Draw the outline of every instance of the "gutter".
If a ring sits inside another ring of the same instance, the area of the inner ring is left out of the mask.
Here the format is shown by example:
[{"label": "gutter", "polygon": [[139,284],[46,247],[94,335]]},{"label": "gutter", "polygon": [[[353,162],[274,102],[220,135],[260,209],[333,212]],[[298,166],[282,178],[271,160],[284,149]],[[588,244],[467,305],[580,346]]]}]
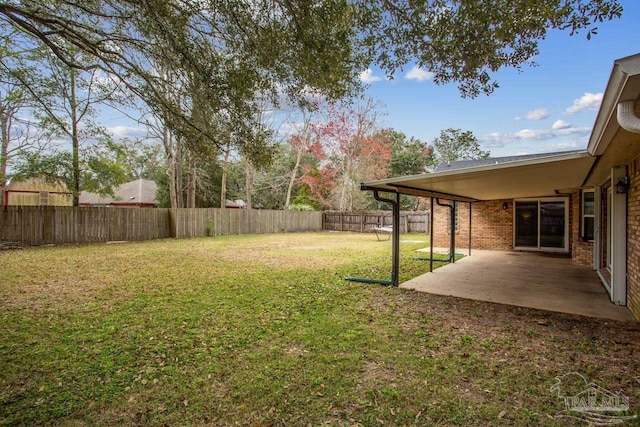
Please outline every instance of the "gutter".
[{"label": "gutter", "polygon": [[[613,61],[615,62],[607,85],[604,93],[604,97],[594,124],[592,133],[589,140],[587,151],[594,156],[599,156],[603,154],[619,128],[624,126],[617,120],[620,114],[620,105],[633,100],[625,98],[624,90],[630,78],[640,74],[640,53]],[[622,119],[626,123],[629,119],[628,106],[625,106],[621,109],[624,110]],[[633,107],[631,107],[631,115],[633,115]],[[628,98],[629,94],[625,96]]]},{"label": "gutter", "polygon": [[627,101],[623,102],[620,102],[617,107],[617,120],[621,128],[633,133],[640,133],[640,118],[636,116],[634,111],[635,103],[634,101]]}]

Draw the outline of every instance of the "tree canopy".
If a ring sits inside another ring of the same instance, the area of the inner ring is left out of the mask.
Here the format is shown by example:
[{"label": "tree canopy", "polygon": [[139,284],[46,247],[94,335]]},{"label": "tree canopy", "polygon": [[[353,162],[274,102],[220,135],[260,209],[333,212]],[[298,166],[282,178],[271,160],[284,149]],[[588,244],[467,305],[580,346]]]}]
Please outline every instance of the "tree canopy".
[{"label": "tree canopy", "polygon": [[240,149],[252,149],[254,141],[266,138],[263,127],[253,119],[258,95],[276,100],[284,93],[296,99],[305,90],[319,90],[333,98],[341,98],[354,89],[356,70],[360,68],[349,40],[353,39],[350,14],[354,11],[344,2],[204,1],[55,0],[48,2],[25,0],[0,2],[0,17],[4,26],[20,31],[25,47],[44,45],[68,66],[85,70],[98,68],[117,78],[120,84],[137,95],[177,134],[200,148],[208,142],[220,146],[220,126],[232,125]]},{"label": "tree canopy", "polygon": [[[0,19],[5,37],[17,37],[25,52],[43,45],[70,67],[86,70],[99,68],[110,75],[123,87],[133,92],[151,108],[171,130],[197,149],[212,145],[221,147],[221,127],[232,126],[240,150],[251,156],[260,154],[261,141],[268,139],[268,132],[255,119],[256,97],[266,97],[276,104],[284,96],[301,103],[309,92],[318,92],[334,100],[356,92],[359,86],[358,73],[375,63],[390,76],[399,68],[411,63],[433,72],[436,83],[458,82],[462,96],[475,96],[493,91],[497,86],[491,74],[503,67],[520,67],[530,63],[538,51],[538,43],[550,29],[566,30],[572,34],[585,30],[588,37],[597,32],[596,23],[621,16],[622,8],[617,0],[330,0],[320,2],[285,0],[142,0],[9,0],[0,2]],[[3,56],[0,66],[11,67]]]},{"label": "tree canopy", "polygon": [[485,159],[490,156],[490,152],[481,150],[477,139],[471,131],[465,131],[449,128],[441,131],[440,136],[434,139],[433,146],[435,158],[433,164],[436,166],[441,163],[447,163],[459,160],[466,160]]}]

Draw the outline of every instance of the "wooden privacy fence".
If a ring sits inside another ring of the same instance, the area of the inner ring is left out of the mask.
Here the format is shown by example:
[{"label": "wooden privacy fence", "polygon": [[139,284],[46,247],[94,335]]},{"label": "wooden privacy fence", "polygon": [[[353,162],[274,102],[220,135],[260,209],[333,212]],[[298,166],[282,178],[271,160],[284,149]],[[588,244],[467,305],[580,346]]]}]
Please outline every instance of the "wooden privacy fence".
[{"label": "wooden privacy fence", "polygon": [[[379,211],[381,212],[363,212],[359,213],[345,212],[325,212],[323,222],[324,226],[324,230],[341,231],[366,232],[373,232],[375,227],[391,226],[393,221],[391,212]],[[429,211],[404,211],[400,213],[400,229],[402,233],[413,232],[429,232]]]},{"label": "wooden privacy fence", "polygon": [[197,209],[177,209],[171,210],[172,222],[175,222],[176,236],[182,238],[186,237],[254,234],[264,234],[286,232],[322,231],[322,212],[299,212],[271,210],[221,209],[217,208]]},{"label": "wooden privacy fence", "polygon": [[14,242],[24,245],[33,245],[104,242],[110,241],[143,240],[171,237],[166,209],[117,208],[61,207],[19,206],[5,206],[0,209],[0,240]]},{"label": "wooden privacy fence", "polygon": [[13,206],[1,206],[0,211],[0,241],[13,242],[23,245],[34,245],[143,240],[173,237],[182,238],[190,237],[311,231],[318,231],[322,229],[322,212],[265,211],[260,210],[202,209],[124,208]]}]

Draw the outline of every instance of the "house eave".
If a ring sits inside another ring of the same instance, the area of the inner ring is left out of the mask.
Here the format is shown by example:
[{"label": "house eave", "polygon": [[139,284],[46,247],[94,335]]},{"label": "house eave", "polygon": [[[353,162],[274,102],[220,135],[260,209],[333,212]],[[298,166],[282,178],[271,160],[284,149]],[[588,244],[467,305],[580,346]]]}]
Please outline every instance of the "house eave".
[{"label": "house eave", "polygon": [[552,196],[562,189],[581,187],[583,179],[593,164],[594,158],[584,150],[579,152],[559,153],[543,157],[447,171],[374,181],[363,184],[363,189],[385,191],[396,193],[463,201],[473,201],[520,197]]},{"label": "house eave", "polygon": [[[615,61],[608,83],[606,87],[601,105],[594,124],[587,148],[587,151],[594,156],[599,156],[603,154],[620,128],[616,118],[616,111],[618,103],[625,101],[630,101],[635,100],[634,94],[637,95],[637,90],[630,86],[630,79],[634,76],[640,75],[640,54],[629,56]],[[639,84],[636,80],[635,85]]]},{"label": "house eave", "polygon": [[450,176],[457,176],[463,174],[513,168],[520,166],[535,165],[549,163],[564,160],[569,160],[589,157],[589,153],[585,151],[573,151],[564,153],[553,153],[548,156],[532,159],[518,160],[509,162],[458,169],[448,171],[411,175],[395,178],[391,178],[368,182],[362,185],[370,186],[391,185],[401,183],[410,180],[418,179],[423,177],[434,178],[438,178]]}]

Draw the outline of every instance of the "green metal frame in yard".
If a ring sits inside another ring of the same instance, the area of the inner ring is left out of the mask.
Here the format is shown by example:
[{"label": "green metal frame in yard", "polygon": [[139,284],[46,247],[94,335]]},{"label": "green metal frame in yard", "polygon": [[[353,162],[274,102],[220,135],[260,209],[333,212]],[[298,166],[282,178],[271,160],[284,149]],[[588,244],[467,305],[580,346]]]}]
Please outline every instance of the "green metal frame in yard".
[{"label": "green metal frame in yard", "polygon": [[[392,226],[392,268],[390,280],[376,279],[356,277],[348,277],[344,280],[365,283],[379,284],[387,286],[393,286],[397,287],[399,283],[399,254],[400,232],[400,194],[395,192],[395,200],[380,197],[379,190],[375,189],[371,189],[373,192],[374,198],[378,201],[391,204],[392,208],[392,215],[393,219]],[[361,189],[365,190],[369,188],[364,187]]]},{"label": "green metal frame in yard", "polygon": [[[378,201],[391,204],[393,221],[392,226],[392,268],[390,280],[355,277],[348,277],[344,280],[365,283],[378,284],[397,287],[399,284],[399,254],[400,232],[400,194],[404,194],[401,188],[394,192],[382,190],[374,187],[362,185],[360,190],[367,191],[372,191],[375,199]],[[463,255],[455,253],[455,213],[458,200],[455,198],[446,198],[447,195],[441,194],[442,197],[435,197],[437,204],[450,210],[450,247],[447,259],[438,259],[433,257],[434,211],[434,196],[439,195],[429,191],[431,212],[430,219],[430,253],[429,257],[416,257],[415,260],[424,260],[430,262],[429,272],[433,272],[433,261],[440,262],[455,263],[456,255]],[[458,201],[464,201],[469,203],[469,220],[468,255],[471,256],[472,203],[472,199],[461,199]],[[380,197],[380,192],[395,194],[395,200],[388,198]],[[415,189],[409,189],[405,194],[412,195],[423,195],[417,193]],[[440,199],[450,200],[450,203],[441,203]]]}]

